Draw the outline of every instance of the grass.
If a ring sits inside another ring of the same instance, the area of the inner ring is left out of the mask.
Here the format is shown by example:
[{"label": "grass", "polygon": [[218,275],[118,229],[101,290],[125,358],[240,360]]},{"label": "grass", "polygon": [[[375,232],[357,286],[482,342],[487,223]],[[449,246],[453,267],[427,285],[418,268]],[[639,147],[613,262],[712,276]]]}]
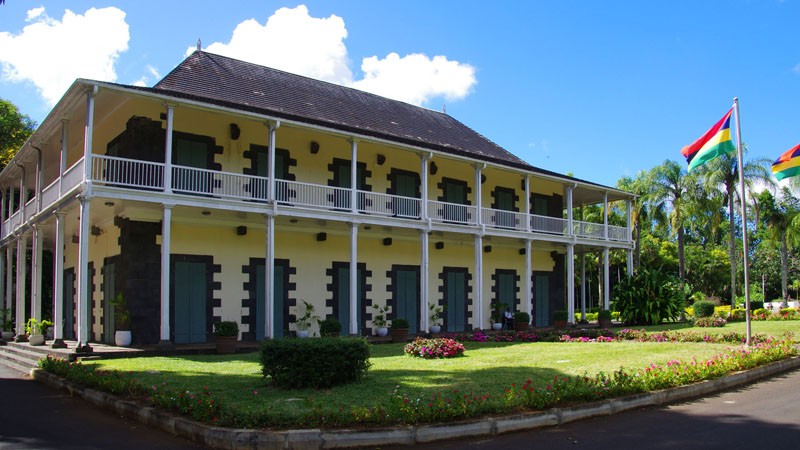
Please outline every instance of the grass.
[{"label": "grass", "polygon": [[[102,360],[91,363],[103,369],[123,371],[148,386],[165,383],[174,388],[196,392],[206,387],[225,407],[246,415],[271,415],[273,423],[290,425],[300,423],[314,415],[334,415],[358,407],[370,408],[387,404],[394,389],[411,397],[429,398],[438,393],[457,391],[479,395],[499,396],[514,383],[521,384],[530,378],[536,383],[548,383],[553,377],[611,372],[623,366],[634,369],[673,360],[705,359],[722,352],[730,346],[725,344],[616,342],[612,343],[479,343],[467,342],[465,356],[451,359],[427,360],[409,357],[403,354],[401,343],[371,346],[371,367],[367,378],[359,383],[323,390],[284,390],[269,386],[262,377],[258,353],[227,356],[203,355]],[[753,331],[777,335],[787,331],[800,329],[800,321],[790,322],[754,322]],[[701,330],[720,333],[744,330],[744,324],[736,323],[722,328]],[[675,328],[674,324],[658,328]],[[684,323],[677,326],[688,329]]]}]

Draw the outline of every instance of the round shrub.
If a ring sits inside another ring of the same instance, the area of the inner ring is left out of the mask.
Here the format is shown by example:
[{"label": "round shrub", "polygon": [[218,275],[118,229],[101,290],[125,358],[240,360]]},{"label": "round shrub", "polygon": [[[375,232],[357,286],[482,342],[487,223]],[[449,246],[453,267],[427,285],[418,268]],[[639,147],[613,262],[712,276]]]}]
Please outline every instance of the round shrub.
[{"label": "round shrub", "polygon": [[744,321],[746,318],[746,313],[745,309],[738,308],[736,309],[732,309],[728,317],[728,321]]},{"label": "round shrub", "polygon": [[370,364],[369,359],[369,345],[364,338],[346,338],[325,337],[317,339],[280,339],[264,341],[261,346],[261,357],[262,373],[265,378],[270,377],[272,383],[280,387],[293,389],[308,388],[325,388],[357,381],[365,377]]},{"label": "round shrub", "polygon": [[759,309],[763,309],[764,307],[764,301],[760,301],[752,300],[751,298],[750,305],[750,309],[751,311],[755,311]]},{"label": "round shrub", "polygon": [[715,310],[715,305],[713,302],[704,300],[694,302],[693,306],[695,318],[700,318],[713,317]]},{"label": "round shrub", "polygon": [[432,339],[416,338],[415,340],[404,347],[404,352],[408,355],[427,359],[444,358],[449,358],[463,355],[465,349],[463,345],[454,339],[446,338],[438,338]]}]

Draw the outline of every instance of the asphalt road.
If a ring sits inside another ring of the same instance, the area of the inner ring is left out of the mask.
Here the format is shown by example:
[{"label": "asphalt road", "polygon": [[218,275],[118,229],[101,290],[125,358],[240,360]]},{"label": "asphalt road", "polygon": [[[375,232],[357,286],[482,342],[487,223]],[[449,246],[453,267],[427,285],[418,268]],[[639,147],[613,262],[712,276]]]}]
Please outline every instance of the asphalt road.
[{"label": "asphalt road", "polygon": [[568,424],[564,426],[510,434],[490,439],[454,441],[413,447],[419,449],[453,450],[458,449],[537,449],[541,450],[578,449],[648,450],[657,449],[793,450],[800,449],[800,369],[771,379],[697,400],[658,408],[650,408]]},{"label": "asphalt road", "polygon": [[165,449],[201,449],[205,447],[158,430],[147,428],[138,423],[120,418],[114,413],[98,409],[83,400],[74,398],[65,393],[48,388],[0,363],[0,449],[75,450],[111,449],[115,450],[140,449],[156,450]]}]

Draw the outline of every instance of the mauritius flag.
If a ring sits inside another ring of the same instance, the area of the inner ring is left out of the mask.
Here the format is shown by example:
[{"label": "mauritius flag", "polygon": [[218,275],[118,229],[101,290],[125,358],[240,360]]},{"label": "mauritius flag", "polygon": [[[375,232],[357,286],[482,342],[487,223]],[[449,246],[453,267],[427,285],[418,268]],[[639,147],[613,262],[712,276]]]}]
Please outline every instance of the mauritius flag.
[{"label": "mauritius flag", "polygon": [[723,154],[734,152],[736,149],[731,139],[730,130],[730,121],[733,110],[732,107],[724,117],[713,126],[703,135],[693,143],[685,147],[681,150],[681,154],[686,158],[689,171]]},{"label": "mauritius flag", "polygon": [[781,180],[785,178],[792,177],[800,174],[800,143],[798,145],[783,153],[772,165],[772,171],[777,180]]}]

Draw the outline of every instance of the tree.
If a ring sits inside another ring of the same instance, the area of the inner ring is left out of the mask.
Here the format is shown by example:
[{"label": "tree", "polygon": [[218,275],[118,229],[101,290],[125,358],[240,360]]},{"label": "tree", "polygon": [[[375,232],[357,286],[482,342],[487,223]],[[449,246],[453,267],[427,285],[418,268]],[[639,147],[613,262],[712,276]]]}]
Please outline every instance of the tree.
[{"label": "tree", "polygon": [[696,185],[696,178],[688,173],[677,163],[671,160],[665,160],[662,164],[652,169],[650,183],[652,190],[651,199],[656,208],[662,208],[669,202],[669,220],[672,231],[677,236],[678,254],[678,264],[679,276],[681,283],[685,282],[684,228],[684,222],[691,199],[690,195]]},{"label": "tree", "polygon": [[635,178],[625,177],[619,179],[617,183],[618,188],[637,195],[631,202],[631,219],[633,230],[633,238],[635,242],[634,265],[638,270],[641,263],[641,241],[642,229],[645,223],[651,220],[651,214],[648,207],[650,189],[647,172],[640,171]]},{"label": "tree", "polygon": [[800,241],[800,204],[790,193],[788,189],[783,188],[781,198],[776,200],[768,190],[761,192],[758,199],[763,218],[768,231],[766,241],[772,245],[780,248],[781,272],[781,289],[782,299],[785,307],[788,300],[788,271],[789,247],[794,248]]},{"label": "tree", "polygon": [[0,170],[5,167],[31,135],[36,127],[36,123],[27,116],[19,112],[18,108],[10,102],[0,98]]},{"label": "tree", "polygon": [[[739,168],[737,154],[729,153],[720,156],[702,166],[702,174],[705,188],[708,193],[715,192],[722,186],[724,194],[724,200],[727,204],[730,228],[729,233],[729,256],[731,275],[730,293],[731,305],[735,303],[736,291],[736,242],[735,238],[734,209],[735,197],[741,203],[740,193],[736,189],[739,178]],[[746,187],[751,193],[754,181],[760,181],[769,185],[773,184],[771,174],[767,167],[771,161],[761,158],[745,162],[742,173]]]}]

